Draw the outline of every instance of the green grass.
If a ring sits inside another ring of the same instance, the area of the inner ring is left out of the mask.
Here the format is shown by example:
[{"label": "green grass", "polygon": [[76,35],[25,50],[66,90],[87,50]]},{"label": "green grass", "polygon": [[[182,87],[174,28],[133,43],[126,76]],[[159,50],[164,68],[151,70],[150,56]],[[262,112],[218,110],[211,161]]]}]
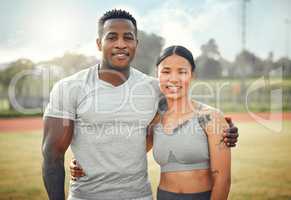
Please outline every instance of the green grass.
[{"label": "green grass", "polygon": [[[273,199],[280,200],[291,199],[291,175],[290,171],[291,163],[290,155],[291,149],[291,123],[286,121],[283,124],[283,130],[279,133],[275,133],[255,123],[237,123],[240,130],[239,146],[232,150],[232,186],[229,200],[269,200]],[[4,133],[0,134],[0,169],[1,173],[0,184],[0,200],[34,200],[47,199],[43,185],[41,175],[41,154],[40,150],[41,138],[40,132],[29,132],[27,133]],[[154,193],[158,184],[159,174],[159,168],[154,161],[151,152],[149,154],[149,171]],[[71,156],[70,152],[66,157],[67,161]],[[280,122],[272,122],[275,124]]]}]

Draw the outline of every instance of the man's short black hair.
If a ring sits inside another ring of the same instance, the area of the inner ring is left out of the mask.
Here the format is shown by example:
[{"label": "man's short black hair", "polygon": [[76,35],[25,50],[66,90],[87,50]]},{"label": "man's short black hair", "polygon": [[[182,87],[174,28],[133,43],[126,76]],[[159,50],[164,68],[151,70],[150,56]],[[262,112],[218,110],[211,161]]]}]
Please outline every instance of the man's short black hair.
[{"label": "man's short black hair", "polygon": [[102,33],[103,35],[103,30],[104,24],[107,20],[112,19],[125,19],[130,20],[133,24],[135,28],[135,34],[137,34],[137,24],[135,18],[128,12],[124,10],[118,9],[119,10],[115,9],[108,11],[105,13],[103,15],[99,20],[98,23],[98,34],[101,39]]}]

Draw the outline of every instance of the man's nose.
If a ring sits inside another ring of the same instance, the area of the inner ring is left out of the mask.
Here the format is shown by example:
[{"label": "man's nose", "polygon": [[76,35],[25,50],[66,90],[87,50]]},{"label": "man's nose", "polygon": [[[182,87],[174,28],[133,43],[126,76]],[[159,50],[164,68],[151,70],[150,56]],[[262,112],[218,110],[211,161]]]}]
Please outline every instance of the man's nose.
[{"label": "man's nose", "polygon": [[119,38],[116,42],[116,46],[114,47],[122,49],[126,48],[126,44],[123,38]]}]

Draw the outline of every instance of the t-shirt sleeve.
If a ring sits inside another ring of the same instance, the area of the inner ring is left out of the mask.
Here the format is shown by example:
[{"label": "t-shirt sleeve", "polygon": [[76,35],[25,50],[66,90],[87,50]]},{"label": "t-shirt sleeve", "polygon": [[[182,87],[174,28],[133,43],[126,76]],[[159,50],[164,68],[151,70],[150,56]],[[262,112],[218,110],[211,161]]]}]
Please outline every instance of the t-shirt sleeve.
[{"label": "t-shirt sleeve", "polygon": [[50,93],[49,103],[46,107],[43,117],[52,117],[68,119],[75,120],[76,118],[76,99],[77,99],[76,95],[78,92],[78,86],[77,88],[73,81],[69,81],[61,80],[60,81],[56,83]]}]

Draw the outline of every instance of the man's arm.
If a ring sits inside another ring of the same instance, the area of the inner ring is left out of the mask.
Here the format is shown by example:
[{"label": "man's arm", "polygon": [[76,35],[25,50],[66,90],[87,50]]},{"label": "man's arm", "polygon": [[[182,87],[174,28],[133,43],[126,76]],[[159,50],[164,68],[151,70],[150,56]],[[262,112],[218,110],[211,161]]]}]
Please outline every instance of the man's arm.
[{"label": "man's arm", "polygon": [[65,176],[64,161],[64,157],[65,153],[71,142],[73,134],[74,126],[74,121],[72,120],[59,118],[47,117],[44,120],[44,130],[42,144],[43,163],[42,168],[43,180],[50,200],[65,200],[64,184]]}]

